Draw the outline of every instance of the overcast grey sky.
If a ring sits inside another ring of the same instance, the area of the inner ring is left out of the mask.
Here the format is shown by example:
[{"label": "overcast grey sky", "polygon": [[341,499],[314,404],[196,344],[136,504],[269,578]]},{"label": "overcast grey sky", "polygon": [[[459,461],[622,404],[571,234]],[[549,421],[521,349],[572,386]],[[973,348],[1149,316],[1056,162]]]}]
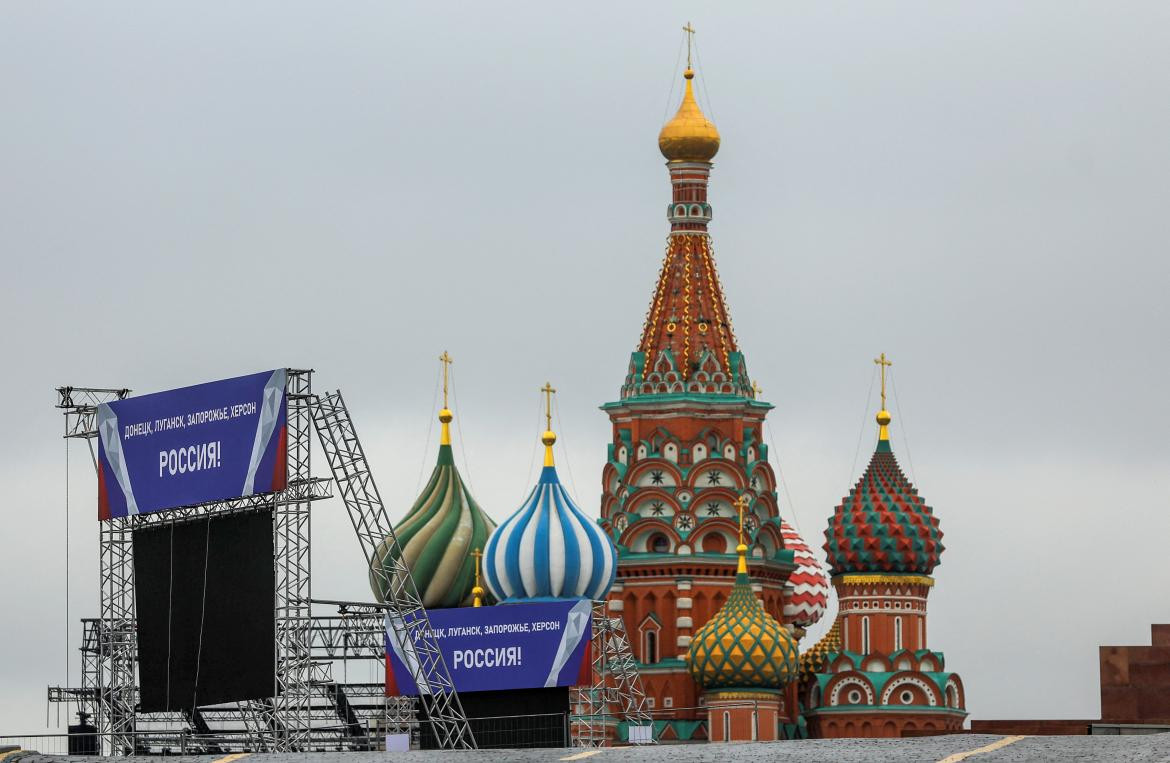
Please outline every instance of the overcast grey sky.
[{"label": "overcast grey sky", "polygon": [[[596,514],[609,425],[597,406],[617,396],[661,260],[669,186],[655,135],[677,96],[680,25],[696,23],[705,107],[724,137],[711,182],[716,256],[742,350],[775,410],[768,419],[787,490],[782,510],[816,547],[832,509],[862,469],[873,440],[872,358],[884,350],[895,362],[894,448],[941,519],[947,547],[932,596],[929,641],[964,678],[972,717],[1098,717],[1097,645],[1149,642],[1149,623],[1170,620],[1167,349],[1170,211],[1170,6],[1163,2],[945,2],[712,4],[67,3],[0,2],[0,307],[6,435],[0,439],[0,482],[6,490],[0,562],[0,734],[43,728],[45,684],[65,682],[64,449],[52,389],[60,384],[128,386],[141,393],[285,365],[316,367],[318,389],[343,388],[396,519],[407,509],[434,457],[433,406],[438,352],[454,355],[460,436],[475,497],[499,521],[516,508],[530,485],[540,383],[550,379],[559,391],[561,463],[580,504]],[[339,501],[314,514],[314,595],[336,598],[368,597],[361,556]],[[72,450],[71,616],[97,615],[95,485],[84,447]]]}]

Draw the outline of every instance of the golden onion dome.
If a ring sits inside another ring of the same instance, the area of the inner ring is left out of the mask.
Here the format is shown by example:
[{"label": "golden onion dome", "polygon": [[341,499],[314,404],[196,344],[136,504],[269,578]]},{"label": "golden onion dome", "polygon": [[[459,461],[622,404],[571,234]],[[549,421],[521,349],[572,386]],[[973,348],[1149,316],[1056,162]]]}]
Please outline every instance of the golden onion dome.
[{"label": "golden onion dome", "polygon": [[658,142],[661,153],[671,162],[709,162],[717,154],[720,144],[720,136],[718,130],[704,115],[694,97],[693,84],[694,71],[689,67],[685,72],[685,94],[676,115],[664,125],[660,132]]},{"label": "golden onion dome", "polygon": [[797,677],[800,663],[796,642],[792,635],[766,611],[752,590],[750,580],[743,567],[741,554],[741,570],[737,575],[730,596],[723,606],[695,635],[690,644],[686,658],[691,675],[703,690],[759,688],[764,689],[780,689]]}]

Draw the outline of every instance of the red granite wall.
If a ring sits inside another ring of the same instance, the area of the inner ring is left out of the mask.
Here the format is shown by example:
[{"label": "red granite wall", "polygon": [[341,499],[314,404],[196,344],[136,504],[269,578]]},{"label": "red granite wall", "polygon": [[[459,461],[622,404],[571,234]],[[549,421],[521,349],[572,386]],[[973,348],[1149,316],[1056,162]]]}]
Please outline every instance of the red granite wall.
[{"label": "red granite wall", "polygon": [[1106,722],[1135,723],[1170,723],[1170,624],[1157,624],[1152,626],[1152,646],[1100,646],[1100,672],[1102,719]]}]

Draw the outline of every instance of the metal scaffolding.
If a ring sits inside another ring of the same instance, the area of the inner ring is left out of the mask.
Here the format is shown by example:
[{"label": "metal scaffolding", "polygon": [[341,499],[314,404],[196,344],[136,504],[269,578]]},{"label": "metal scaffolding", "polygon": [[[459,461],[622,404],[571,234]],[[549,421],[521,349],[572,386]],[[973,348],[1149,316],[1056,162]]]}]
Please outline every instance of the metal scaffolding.
[{"label": "metal scaffolding", "polygon": [[404,655],[439,746],[443,748],[475,748],[476,744],[412,576],[406,564],[353,423],[340,390],[314,399],[313,417],[324,451],[369,567],[376,579],[377,589],[384,592],[388,632]]},{"label": "metal scaffolding", "polygon": [[[311,616],[310,503],[331,497],[332,480],[312,477],[310,457],[313,423],[367,559],[372,564],[375,549],[389,539],[397,551],[396,540],[347,410],[339,392],[318,399],[312,392],[312,370],[287,369],[287,488],[279,493],[188,506],[162,512],[110,519],[100,523],[100,618],[83,620],[82,687],[48,687],[48,702],[74,703],[79,711],[93,715],[106,754],[131,754],[148,749],[301,751],[311,749],[373,749],[386,728],[417,728],[416,706],[412,699],[385,698],[382,685],[334,682],[330,662],[337,659],[383,660],[386,611],[407,636],[399,646],[418,659],[417,685],[424,688],[423,701],[441,747],[476,746],[409,571],[400,561],[386,580],[387,606],[324,618]],[[276,657],[273,697],[180,713],[139,713],[132,533],[135,528],[250,510],[273,511]],[[59,387],[57,405],[65,414],[65,438],[86,440],[97,467],[93,444],[98,406],[128,397],[128,389]]]},{"label": "metal scaffolding", "polygon": [[[83,637],[83,685],[79,691],[61,687],[49,691],[49,701],[77,701],[81,710],[92,712],[109,754],[132,754],[137,748],[137,654],[132,540],[134,528],[213,515],[271,508],[274,517],[275,571],[276,665],[273,700],[246,703],[244,717],[258,717],[256,746],[285,752],[303,748],[309,734],[308,712],[311,680],[309,640],[309,506],[312,501],[330,497],[329,480],[312,478],[310,471],[311,421],[311,370],[288,369],[288,487],[279,493],[183,507],[165,512],[113,518],[99,523],[99,560],[100,618],[86,622]],[[96,417],[98,405],[126,398],[128,389],[59,387],[57,407],[65,413],[65,438],[86,440],[94,459],[92,440],[97,436]]]},{"label": "metal scaffolding", "polygon": [[616,741],[618,722],[625,721],[628,727],[652,727],[651,716],[646,706],[646,698],[629,643],[622,618],[609,616],[606,602],[598,601],[594,603],[592,622],[592,685],[574,688],[572,727],[573,745],[580,747],[604,747]]}]

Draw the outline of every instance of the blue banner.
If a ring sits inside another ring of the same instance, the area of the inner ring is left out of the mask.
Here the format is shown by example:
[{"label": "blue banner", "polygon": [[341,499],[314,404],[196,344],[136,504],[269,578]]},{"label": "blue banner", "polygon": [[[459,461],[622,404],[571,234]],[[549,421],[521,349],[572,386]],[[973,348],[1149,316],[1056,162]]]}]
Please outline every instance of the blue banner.
[{"label": "blue banner", "polygon": [[101,405],[96,412],[99,447],[98,476],[99,520],[149,513],[183,506],[284,490],[287,479],[286,427],[287,423],[286,370],[280,369],[132,398]]},{"label": "blue banner", "polygon": [[[592,626],[592,602],[579,600],[428,610],[431,627],[457,692],[581,685],[588,682],[591,661],[588,657]],[[386,616],[386,693],[391,696],[420,694],[401,640],[405,637],[404,628],[396,627],[392,617]]]}]

